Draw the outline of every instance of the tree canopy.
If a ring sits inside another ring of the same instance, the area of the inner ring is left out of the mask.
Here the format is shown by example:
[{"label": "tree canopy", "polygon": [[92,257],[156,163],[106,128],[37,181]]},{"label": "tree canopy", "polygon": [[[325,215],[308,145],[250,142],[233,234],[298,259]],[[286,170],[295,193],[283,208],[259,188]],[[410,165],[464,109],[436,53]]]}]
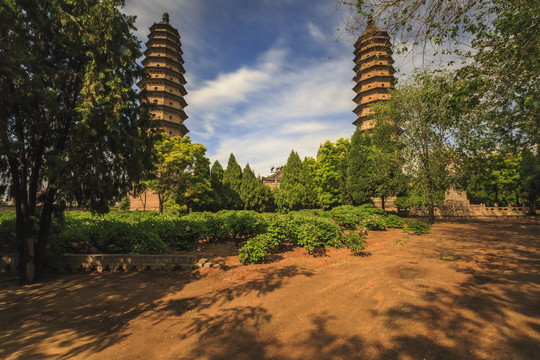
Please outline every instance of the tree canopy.
[{"label": "tree canopy", "polygon": [[[0,154],[4,171],[9,172],[9,180],[17,211],[17,237],[19,245],[21,281],[30,282],[41,278],[53,210],[66,202],[76,201],[98,212],[107,211],[110,202],[121,198],[150,165],[153,139],[148,130],[151,125],[146,107],[139,105],[140,96],[133,88],[134,83],[144,75],[136,60],[141,54],[139,41],[132,35],[134,19],[121,13],[120,8],[125,2],[117,0],[91,0],[80,2],[57,0],[46,1],[4,0],[0,6],[0,90],[2,94],[0,109]],[[38,212],[38,201],[42,206]]]}]

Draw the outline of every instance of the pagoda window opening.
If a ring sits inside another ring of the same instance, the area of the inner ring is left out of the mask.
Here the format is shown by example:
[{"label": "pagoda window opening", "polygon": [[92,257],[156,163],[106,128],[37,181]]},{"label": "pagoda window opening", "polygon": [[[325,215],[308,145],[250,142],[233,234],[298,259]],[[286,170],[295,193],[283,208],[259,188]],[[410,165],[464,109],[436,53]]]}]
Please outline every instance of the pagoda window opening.
[{"label": "pagoda window opening", "polygon": [[158,87],[154,87],[154,90],[158,90]]}]

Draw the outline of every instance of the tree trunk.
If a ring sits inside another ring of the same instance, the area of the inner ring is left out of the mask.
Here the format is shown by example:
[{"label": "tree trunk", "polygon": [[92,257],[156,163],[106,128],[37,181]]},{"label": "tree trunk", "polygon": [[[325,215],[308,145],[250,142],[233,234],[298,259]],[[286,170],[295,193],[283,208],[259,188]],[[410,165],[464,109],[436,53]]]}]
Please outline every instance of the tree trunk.
[{"label": "tree trunk", "polygon": [[55,190],[49,188],[46,192],[45,198],[43,203],[43,207],[40,219],[39,230],[35,251],[35,281],[40,281],[45,273],[46,265],[46,251],[49,233],[51,225],[53,209],[54,209]]},{"label": "tree trunk", "polygon": [[434,222],[435,218],[434,213],[434,206],[433,204],[429,204],[428,209],[428,219],[430,222]]},{"label": "tree trunk", "polygon": [[381,200],[382,210],[385,210],[385,197],[383,196],[381,196]]},{"label": "tree trunk", "polygon": [[29,284],[34,281],[35,269],[35,237],[33,233],[33,222],[32,218],[28,213],[28,209],[20,198],[16,199],[16,210],[17,214],[16,219],[16,236],[18,245],[19,257],[19,279],[22,284]]}]

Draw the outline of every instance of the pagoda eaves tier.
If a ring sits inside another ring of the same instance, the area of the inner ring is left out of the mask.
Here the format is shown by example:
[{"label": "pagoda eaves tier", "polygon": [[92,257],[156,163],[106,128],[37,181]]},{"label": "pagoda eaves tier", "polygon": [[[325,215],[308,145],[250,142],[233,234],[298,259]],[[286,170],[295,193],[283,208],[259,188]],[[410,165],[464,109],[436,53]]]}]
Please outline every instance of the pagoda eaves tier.
[{"label": "pagoda eaves tier", "polygon": [[159,126],[165,131],[168,137],[177,136],[185,136],[189,130],[185,127],[184,122],[188,117],[183,109],[188,105],[184,99],[187,92],[184,86],[186,83],[183,64],[180,36],[177,30],[169,24],[169,15],[165,13],[161,22],[153,24],[150,28],[149,39],[146,44],[147,48],[144,53],[145,57],[142,62],[148,75],[136,85],[146,92],[146,99],[152,106],[151,113],[156,121],[160,121]]},{"label": "pagoda eaves tier", "polygon": [[377,101],[388,100],[390,95],[390,89],[393,89],[395,80],[394,76],[395,70],[392,65],[394,62],[392,58],[392,50],[388,33],[375,26],[372,19],[370,17],[367,28],[355,43],[354,60],[355,65],[353,69],[355,72],[354,80],[356,84],[353,89],[357,95],[352,100],[357,104],[353,111],[358,118],[352,123],[362,130],[370,131],[374,127],[373,116],[369,106]]}]

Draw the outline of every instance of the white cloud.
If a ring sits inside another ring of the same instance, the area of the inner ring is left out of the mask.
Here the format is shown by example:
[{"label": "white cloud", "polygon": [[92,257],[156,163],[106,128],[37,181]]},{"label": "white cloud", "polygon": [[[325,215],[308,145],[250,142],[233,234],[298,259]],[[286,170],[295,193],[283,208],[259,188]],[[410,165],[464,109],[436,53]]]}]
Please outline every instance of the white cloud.
[{"label": "white cloud", "polygon": [[355,119],[352,111],[354,107],[352,85],[352,62],[345,58],[329,61],[295,58],[289,55],[289,50],[279,41],[276,46],[261,55],[253,66],[244,66],[230,73],[220,75],[215,79],[204,83],[202,87],[192,92],[187,98],[191,118],[190,127],[193,137],[203,139],[212,139],[216,145],[209,148],[209,155],[212,161],[218,160],[225,168],[231,151],[243,168],[248,162],[255,172],[264,176],[269,174],[271,166],[277,166],[285,164],[292,148],[302,156],[315,156],[320,144],[327,140],[334,141],[341,137],[351,137],[355,127],[350,123]]},{"label": "white cloud", "polygon": [[238,102],[246,101],[248,95],[254,92],[265,88],[270,81],[273,74],[278,68],[284,57],[286,52],[282,49],[272,49],[261,57],[261,63],[255,68],[244,66],[234,72],[226,74],[220,74],[216,79],[205,82],[201,88],[192,92],[189,96],[189,102],[194,106],[203,106],[216,107],[225,104],[231,105]]},{"label": "white cloud", "polygon": [[307,28],[309,32],[309,33],[313,39],[319,42],[326,42],[329,40],[314,23],[310,22],[307,23]]}]

